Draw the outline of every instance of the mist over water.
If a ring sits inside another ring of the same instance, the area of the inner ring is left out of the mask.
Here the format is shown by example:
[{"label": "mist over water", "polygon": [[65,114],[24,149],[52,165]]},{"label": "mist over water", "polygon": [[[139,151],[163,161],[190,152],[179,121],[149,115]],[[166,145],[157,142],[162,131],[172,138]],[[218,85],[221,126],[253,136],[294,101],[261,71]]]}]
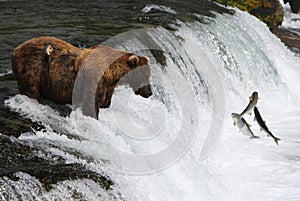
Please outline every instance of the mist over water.
[{"label": "mist over water", "polygon": [[[58,164],[57,169],[70,170],[75,169],[62,169],[68,165],[77,164],[76,169],[81,176],[45,184],[45,178],[29,169],[0,165],[0,200],[51,200],[55,199],[98,200],[234,200],[300,200],[300,156],[297,150],[300,150],[299,130],[300,116],[299,103],[300,93],[298,89],[300,74],[299,64],[300,59],[291,52],[270,32],[266,26],[255,18],[243,12],[236,10],[234,15],[212,12],[208,15],[193,10],[189,14],[193,20],[183,20],[181,15],[175,17],[171,30],[161,24],[153,27],[123,33],[110,39],[100,41],[115,48],[143,54],[149,57],[152,72],[153,96],[147,99],[135,95],[128,86],[119,86],[113,96],[111,107],[107,109],[101,109],[99,121],[82,115],[81,111],[77,109],[66,115],[47,105],[42,104],[16,93],[7,93],[3,95],[4,107],[20,118],[29,119],[32,124],[37,124],[43,128],[34,127],[15,136],[1,133],[1,143],[31,147],[33,156],[52,164]],[[232,112],[240,113],[248,103],[248,98],[254,90],[259,92],[258,106],[269,127],[274,134],[282,139],[278,146],[259,129],[252,116],[245,116],[246,120],[253,125],[252,130],[261,138],[252,140],[238,132],[230,116]],[[142,16],[150,12],[150,17],[167,14],[167,18],[184,11],[171,4],[140,4],[134,13]],[[108,184],[99,178],[101,174],[114,183]],[[14,81],[8,75],[2,74],[7,80]],[[1,83],[8,84],[4,78]],[[15,158],[6,158],[13,162]],[[3,73],[9,69],[5,66]],[[8,62],[2,59],[4,65]]]}]

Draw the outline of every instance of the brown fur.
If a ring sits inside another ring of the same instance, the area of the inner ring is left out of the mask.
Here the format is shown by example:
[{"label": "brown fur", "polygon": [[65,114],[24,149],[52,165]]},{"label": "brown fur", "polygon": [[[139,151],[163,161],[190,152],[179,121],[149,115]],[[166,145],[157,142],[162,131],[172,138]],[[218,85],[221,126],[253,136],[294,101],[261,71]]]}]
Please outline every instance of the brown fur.
[{"label": "brown fur", "polygon": [[[139,82],[139,88],[133,87],[136,94],[140,94],[144,97],[149,97],[152,93],[149,81],[151,74],[147,57],[135,56],[131,53],[113,49],[105,46],[97,46],[87,49],[81,49],[57,38],[45,36],[47,37],[39,37],[31,39],[18,46],[15,50],[12,57],[12,68],[18,83],[20,93],[26,95],[39,101],[41,97],[60,103],[71,103],[72,99],[81,100],[81,105],[86,104],[84,113],[91,116],[96,117],[100,108],[109,106],[114,89],[123,76],[132,70],[142,66],[147,66],[141,71],[137,71],[139,73],[127,80],[130,86],[132,82]],[[75,90],[76,94],[72,91]]]}]

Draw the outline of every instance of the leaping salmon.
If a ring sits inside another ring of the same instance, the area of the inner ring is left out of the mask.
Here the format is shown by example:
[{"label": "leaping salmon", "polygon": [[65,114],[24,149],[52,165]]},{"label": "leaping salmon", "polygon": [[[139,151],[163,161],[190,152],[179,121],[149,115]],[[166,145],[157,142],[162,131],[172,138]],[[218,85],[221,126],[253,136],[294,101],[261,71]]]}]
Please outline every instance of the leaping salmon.
[{"label": "leaping salmon", "polygon": [[246,108],[245,109],[240,115],[242,117],[246,114],[250,114],[250,116],[253,109],[256,105],[258,101],[258,94],[255,90],[250,97],[249,96],[250,101]]},{"label": "leaping salmon", "polygon": [[281,139],[274,136],[270,131],[266,125],[264,120],[262,118],[257,108],[258,107],[254,107],[255,120],[257,121],[261,129],[262,130],[267,133],[267,135],[272,137],[277,145],[278,145],[278,141],[281,140]]},{"label": "leaping salmon", "polygon": [[259,137],[254,135],[250,128],[250,126],[242,116],[236,113],[232,113],[231,116],[234,121],[234,125],[238,125],[237,126],[242,133],[246,135],[250,136],[250,139],[256,138],[260,138]]}]

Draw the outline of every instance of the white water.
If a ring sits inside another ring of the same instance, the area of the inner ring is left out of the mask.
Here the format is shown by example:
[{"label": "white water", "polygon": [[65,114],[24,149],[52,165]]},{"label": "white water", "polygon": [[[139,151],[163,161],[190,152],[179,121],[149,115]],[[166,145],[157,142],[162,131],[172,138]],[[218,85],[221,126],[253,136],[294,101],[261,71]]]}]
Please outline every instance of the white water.
[{"label": "white water", "polygon": [[284,20],[282,24],[282,26],[290,29],[294,29],[298,31],[298,36],[300,33],[300,13],[292,13],[291,9],[288,3],[286,4],[284,4],[282,0],[281,1],[281,3],[284,9]]},{"label": "white water", "polygon": [[[97,184],[89,180],[64,181],[56,185],[50,192],[45,192],[38,180],[20,172],[21,182],[5,181],[6,188],[15,187],[24,198],[52,199],[57,197],[68,199],[73,189],[80,189],[82,199],[99,200],[120,199],[119,191],[126,200],[134,201],[147,200],[206,200],[300,200],[300,108],[299,102],[300,92],[298,88],[300,79],[299,58],[295,57],[260,21],[243,12],[237,11],[234,16],[218,15],[216,19],[204,18],[209,24],[177,22],[181,25],[175,35],[160,27],[148,33],[160,48],[165,51],[167,66],[163,68],[150,57],[153,74],[152,82],[159,85],[154,91],[154,96],[148,99],[137,96],[127,87],[120,87],[116,90],[111,107],[100,111],[100,122],[81,115],[77,109],[67,118],[62,117],[52,109],[20,95],[13,97],[6,101],[7,106],[34,121],[43,122],[47,130],[23,134],[18,140],[31,145],[41,147],[44,152],[39,156],[52,160],[56,155],[66,159],[68,163],[80,163],[90,170],[110,176],[115,183],[114,188],[111,192],[102,191]],[[248,103],[248,97],[254,90],[258,91],[260,97],[258,105],[263,116],[274,135],[282,139],[277,146],[271,138],[266,137],[252,121],[252,116],[246,119],[253,125],[252,130],[262,138],[252,140],[239,133],[237,128],[232,125],[231,112],[241,112]],[[118,48],[125,48],[132,51],[136,51],[146,48],[137,38],[114,45]],[[150,155],[168,149],[178,137],[182,143],[177,143],[179,152],[174,149],[166,155],[161,154],[161,161],[156,158],[139,157],[135,155]],[[139,131],[147,133],[160,133],[156,136],[138,135]],[[211,141],[207,141],[207,133],[214,135]],[[122,135],[132,128],[131,136]],[[53,130],[62,130],[59,135]],[[185,153],[186,143],[190,143]],[[147,45],[147,38],[142,41]],[[148,140],[137,140],[140,137]],[[125,156],[117,153],[128,153]],[[109,166],[104,160],[109,160]],[[121,173],[126,172],[139,174]]]},{"label": "white water", "polygon": [[166,12],[171,14],[175,14],[177,13],[176,10],[173,9],[169,7],[161,5],[159,5],[151,4],[146,6],[141,10],[146,13],[147,13],[153,10],[161,11],[162,12]]},{"label": "white water", "polygon": [[3,77],[4,76],[12,73],[12,70],[8,70],[7,72],[1,73],[0,72],[0,77]]}]

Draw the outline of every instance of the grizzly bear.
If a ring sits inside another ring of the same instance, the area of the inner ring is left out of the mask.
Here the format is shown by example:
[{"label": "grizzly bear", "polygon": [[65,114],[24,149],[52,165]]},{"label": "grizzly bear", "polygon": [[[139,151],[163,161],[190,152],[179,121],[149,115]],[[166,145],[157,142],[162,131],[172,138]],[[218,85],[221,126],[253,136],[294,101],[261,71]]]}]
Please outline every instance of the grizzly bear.
[{"label": "grizzly bear", "polygon": [[[149,65],[149,58],[142,56],[138,56],[132,53],[118,50],[105,46],[96,46],[85,49],[78,48],[62,40],[48,36],[44,36],[31,39],[18,46],[13,52],[12,61],[12,68],[15,75],[20,93],[39,101],[43,98],[51,100],[60,103],[72,103],[72,101],[83,108],[83,114],[98,118],[99,108],[104,108],[109,107],[114,90],[117,85],[127,83],[131,86],[136,94],[147,98],[152,95],[150,80],[151,73]],[[129,76],[124,76],[127,74],[131,75]]]}]

